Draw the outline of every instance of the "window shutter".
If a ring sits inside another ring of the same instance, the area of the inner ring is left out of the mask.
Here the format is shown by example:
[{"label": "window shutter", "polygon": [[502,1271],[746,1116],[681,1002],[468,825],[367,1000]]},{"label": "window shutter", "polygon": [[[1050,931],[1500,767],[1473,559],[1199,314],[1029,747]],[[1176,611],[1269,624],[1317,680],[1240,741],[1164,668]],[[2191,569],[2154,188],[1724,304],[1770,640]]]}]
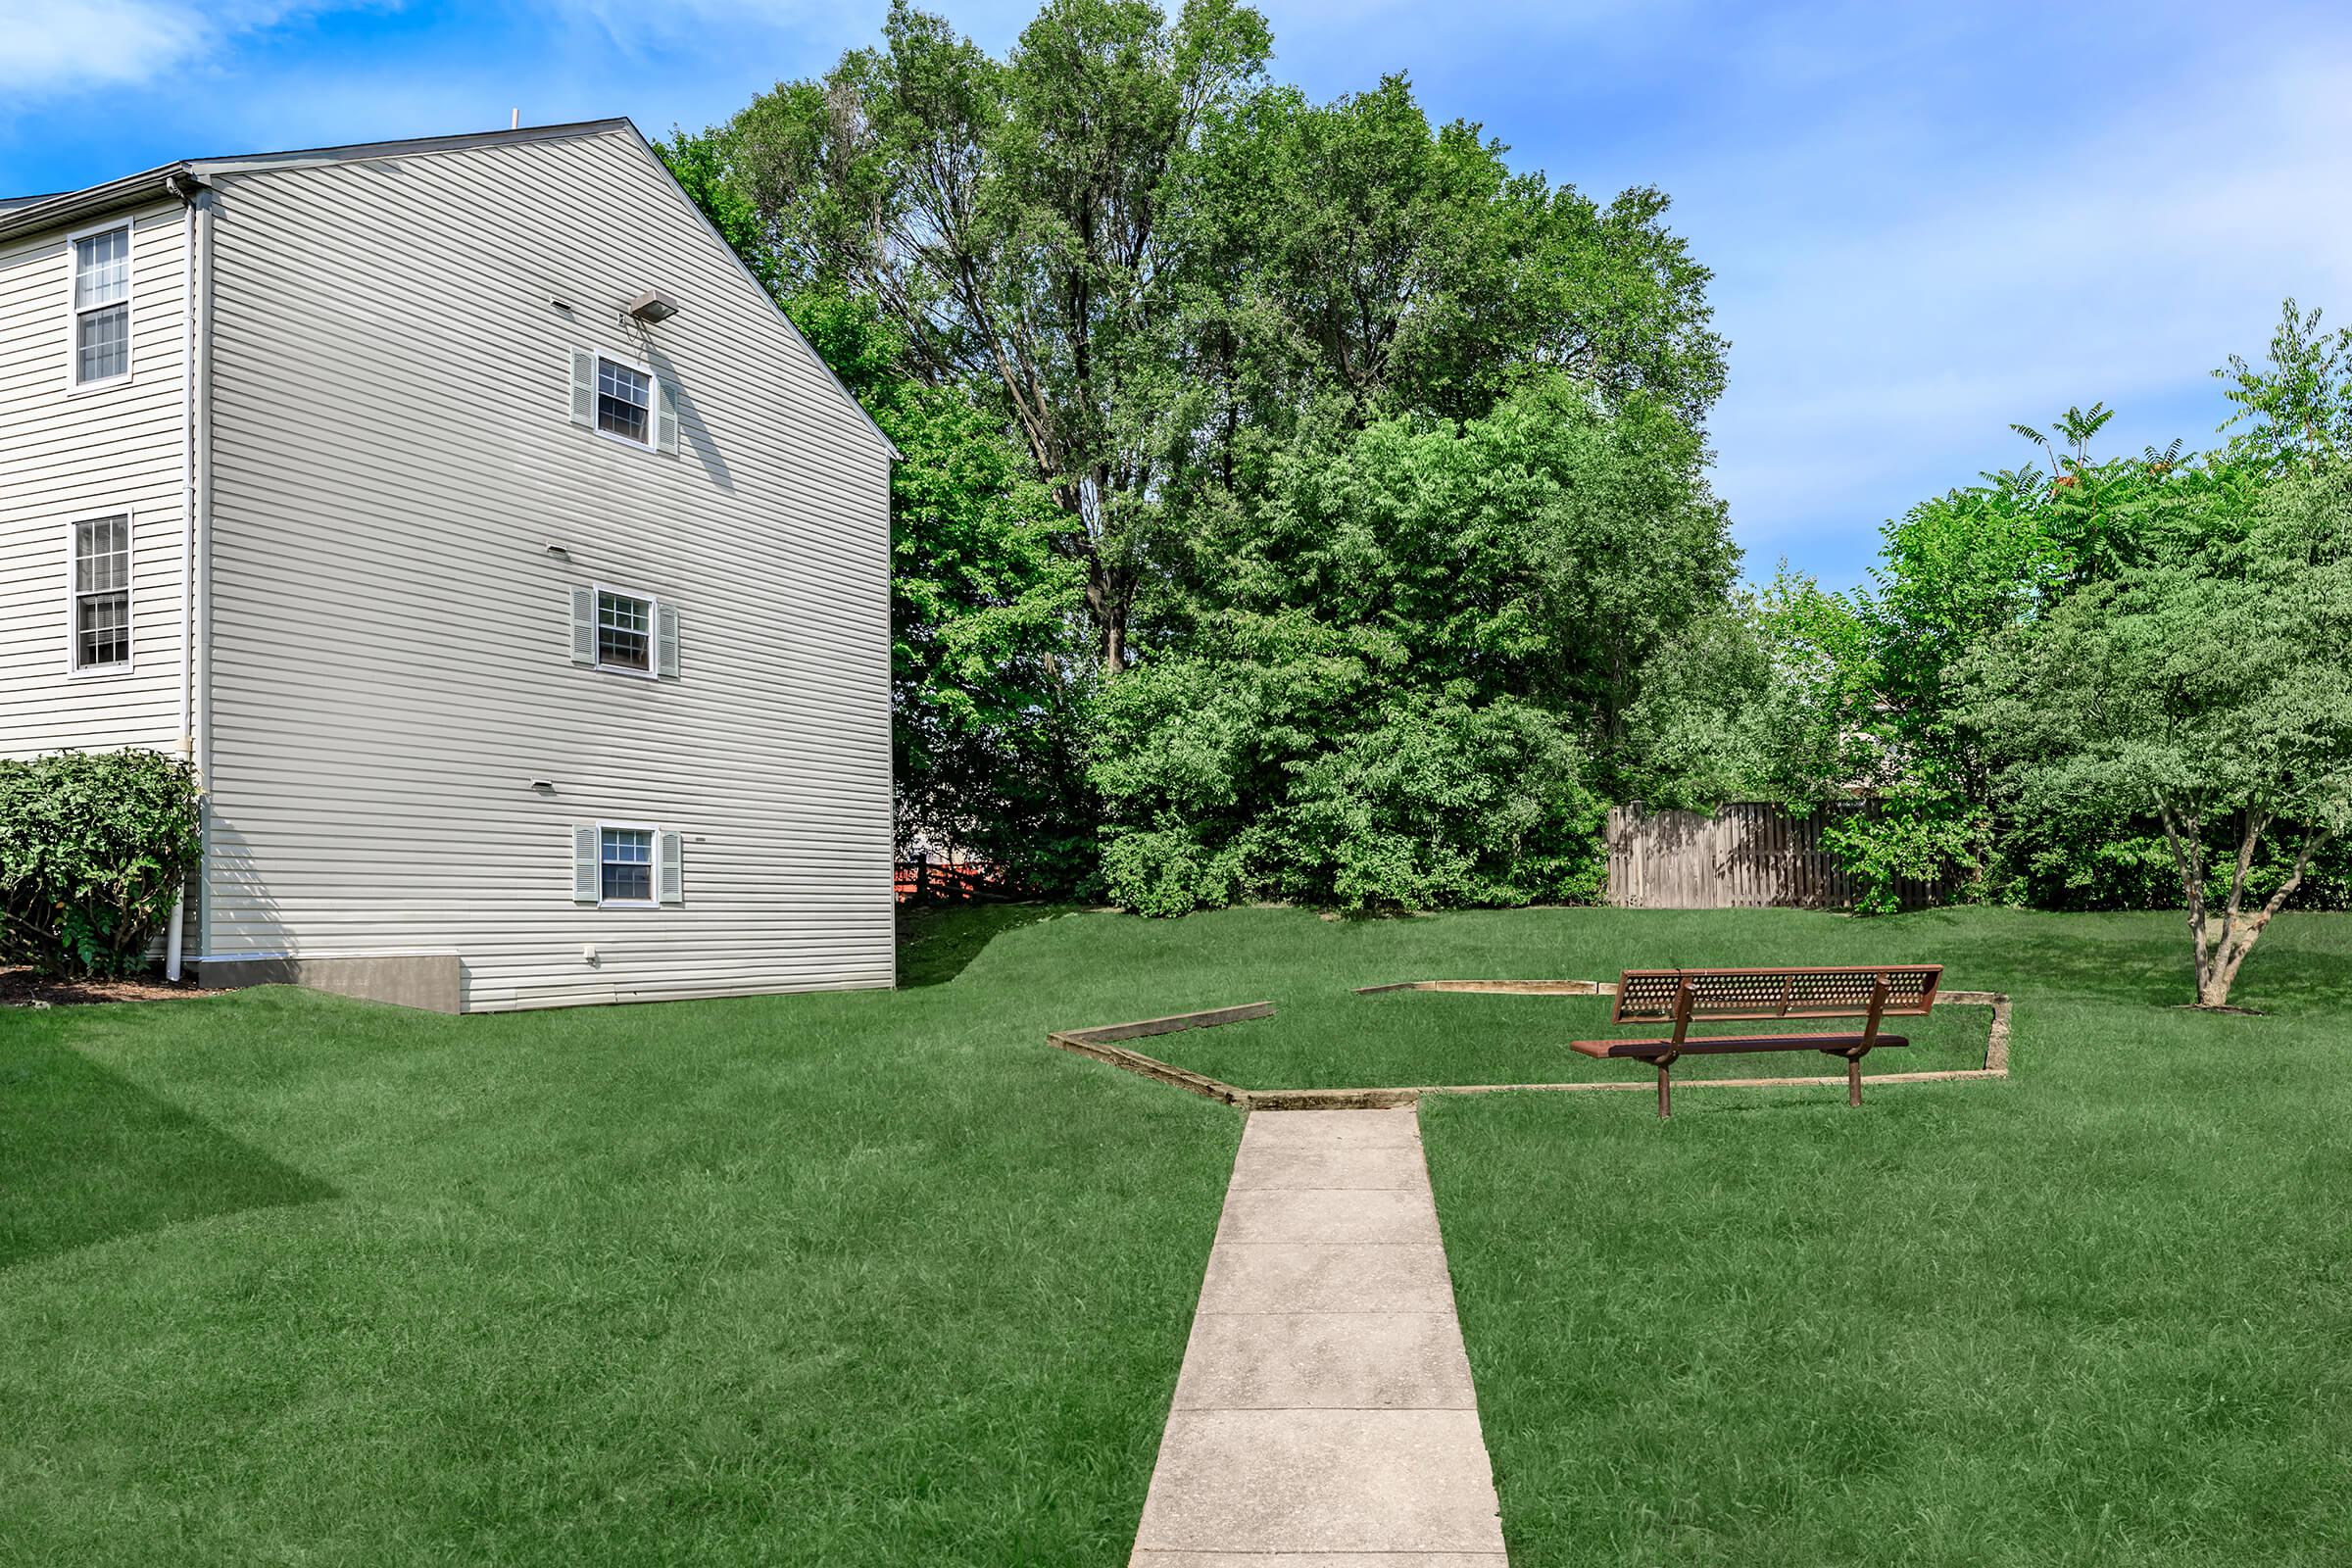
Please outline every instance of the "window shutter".
[{"label": "window shutter", "polygon": [[663,453],[676,453],[679,443],[679,423],[674,385],[666,381],[657,381],[656,448]]},{"label": "window shutter", "polygon": [[570,591],[571,604],[570,620],[570,659],[574,663],[594,665],[597,658],[596,599],[593,588],[575,585]]},{"label": "window shutter", "polygon": [[595,826],[575,826],[573,830],[574,852],[574,898],[576,903],[595,904],[601,900],[601,845],[599,831]]},{"label": "window shutter", "polygon": [[678,611],[662,605],[658,612],[657,674],[662,678],[674,679],[678,677],[680,659],[680,620]]},{"label": "window shutter", "polygon": [[597,358],[592,352],[574,349],[571,358],[571,389],[570,417],[572,422],[585,425],[593,422],[594,398],[597,369]]},{"label": "window shutter", "polygon": [[683,905],[682,834],[672,831],[663,831],[658,834],[658,902],[665,906]]}]

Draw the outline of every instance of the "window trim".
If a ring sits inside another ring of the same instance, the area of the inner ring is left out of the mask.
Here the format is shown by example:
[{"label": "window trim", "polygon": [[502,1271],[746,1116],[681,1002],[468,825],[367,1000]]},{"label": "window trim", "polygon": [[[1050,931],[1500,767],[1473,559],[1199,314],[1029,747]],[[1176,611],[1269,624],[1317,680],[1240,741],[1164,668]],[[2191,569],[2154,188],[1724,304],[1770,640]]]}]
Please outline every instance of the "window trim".
[{"label": "window trim", "polygon": [[[589,585],[591,597],[591,629],[594,637],[595,670],[637,678],[659,679],[661,657],[660,641],[662,601],[652,594],[592,579]],[[608,594],[643,603],[648,609],[647,647],[648,662],[642,669],[624,664],[607,662],[603,657],[601,612],[601,597]]]},{"label": "window trim", "polygon": [[[598,838],[597,863],[599,876],[597,907],[635,909],[661,907],[661,845],[662,831],[657,825],[639,822],[600,820],[595,824]],[[608,831],[643,832],[647,835],[649,848],[648,872],[649,897],[643,900],[608,899],[603,892],[603,872],[606,865],[604,838]]]},{"label": "window trim", "polygon": [[[64,239],[66,317],[66,379],[68,396],[90,394],[130,384],[135,377],[135,346],[130,335],[136,317],[135,261],[136,218],[126,216],[69,232]],[[79,377],[78,324],[84,313],[77,303],[77,241],[120,230],[125,235],[125,274],[123,299],[116,303],[124,308],[125,333],[125,363],[123,370],[111,376],[86,380]]]},{"label": "window trim", "polygon": [[[131,674],[135,669],[136,552],[137,529],[135,509],[125,507],[76,514],[65,523],[65,570],[66,674],[73,680],[102,680]],[[78,609],[81,592],[78,587],[78,532],[85,523],[122,519],[124,532],[124,627],[126,655],[122,661],[85,665],[80,659]]]},{"label": "window trim", "polygon": [[[653,453],[658,451],[661,397],[661,380],[648,363],[625,358],[600,349],[591,350],[594,362],[590,391],[588,427],[592,434],[634,451]],[[646,438],[641,441],[604,428],[599,417],[601,370],[606,362],[626,368],[645,377],[648,399],[646,410]]]}]

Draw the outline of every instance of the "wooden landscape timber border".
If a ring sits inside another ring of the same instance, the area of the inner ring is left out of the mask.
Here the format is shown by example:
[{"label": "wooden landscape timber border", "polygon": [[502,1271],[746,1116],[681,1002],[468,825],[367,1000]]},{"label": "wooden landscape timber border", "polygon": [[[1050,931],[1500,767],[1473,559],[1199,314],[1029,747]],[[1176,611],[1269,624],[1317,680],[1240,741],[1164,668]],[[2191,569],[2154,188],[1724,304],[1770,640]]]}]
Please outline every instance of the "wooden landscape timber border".
[{"label": "wooden landscape timber border", "polygon": [[1174,1015],[1142,1021],[1049,1033],[1047,1043],[1230,1104],[1250,1108],[1250,1093],[1119,1046],[1116,1042],[1274,1016],[1274,1004],[1264,1002]]},{"label": "wooden landscape timber border", "polygon": [[[1274,1016],[1273,1004],[1261,1002],[1133,1022],[1048,1033],[1048,1044],[1246,1110],[1386,1108],[1416,1104],[1423,1096],[1529,1092],[1652,1092],[1647,1081],[1260,1090],[1241,1088],[1177,1066],[1123,1046],[1120,1042]],[[1937,1005],[1986,1006],[1992,1012],[1984,1067],[1871,1075],[1871,1085],[2001,1079],[2009,1077],[2010,998],[2002,993],[1947,990],[1936,996]],[[1411,991],[1544,996],[1615,996],[1615,983],[1579,980],[1422,980],[1356,988],[1357,995]],[[1684,1089],[1845,1086],[1842,1075],[1690,1080],[1679,1086]]]}]

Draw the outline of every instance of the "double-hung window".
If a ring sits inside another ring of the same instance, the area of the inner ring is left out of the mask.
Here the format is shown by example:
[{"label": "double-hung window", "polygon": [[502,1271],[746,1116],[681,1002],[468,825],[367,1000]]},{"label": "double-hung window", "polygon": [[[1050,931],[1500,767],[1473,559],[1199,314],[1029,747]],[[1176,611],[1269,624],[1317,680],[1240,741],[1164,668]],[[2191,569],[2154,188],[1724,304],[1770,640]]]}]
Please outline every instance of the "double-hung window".
[{"label": "double-hung window", "polygon": [[678,611],[647,594],[601,584],[576,584],[571,587],[570,638],[572,662],[637,676],[676,679],[680,672],[680,616]]},{"label": "double-hung window", "polygon": [[124,224],[73,238],[73,384],[81,387],[127,377],[130,371],[130,226]]},{"label": "double-hung window", "polygon": [[653,904],[655,891],[655,832],[652,828],[607,826],[600,829],[601,904]]},{"label": "double-hung window", "polygon": [[130,662],[130,518],[127,513],[76,521],[73,526],[71,666],[76,672],[127,667]]},{"label": "double-hung window", "polygon": [[649,366],[584,350],[572,351],[570,413],[573,421],[616,442],[660,453],[675,453],[679,448],[678,401],[672,384],[656,376]]},{"label": "double-hung window", "polygon": [[612,360],[599,358],[597,375],[596,428],[600,431],[639,445],[651,445],[652,378],[646,373]]},{"label": "double-hung window", "polygon": [[654,601],[599,588],[597,595],[597,663],[602,667],[652,673],[656,608]]},{"label": "double-hung window", "polygon": [[637,823],[575,824],[573,833],[574,902],[584,906],[630,907],[677,906],[684,904],[683,835],[680,831]]}]

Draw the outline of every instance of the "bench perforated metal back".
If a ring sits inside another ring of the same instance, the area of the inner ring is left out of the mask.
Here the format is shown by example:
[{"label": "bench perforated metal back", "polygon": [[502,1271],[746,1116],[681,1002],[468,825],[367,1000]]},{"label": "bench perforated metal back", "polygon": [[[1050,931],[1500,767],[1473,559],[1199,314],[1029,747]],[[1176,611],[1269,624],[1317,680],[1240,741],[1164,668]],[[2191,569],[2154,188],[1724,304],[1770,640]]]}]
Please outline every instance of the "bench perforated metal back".
[{"label": "bench perforated metal back", "polygon": [[1875,984],[1883,978],[1889,988],[1882,1015],[1906,1016],[1929,1014],[1939,983],[1941,965],[1892,965],[1864,967],[1628,970],[1621,972],[1613,1022],[1667,1022],[1673,1019],[1686,979],[1691,994],[1690,1016],[1694,1019],[1757,1019],[1853,1016],[1867,1012]]}]

